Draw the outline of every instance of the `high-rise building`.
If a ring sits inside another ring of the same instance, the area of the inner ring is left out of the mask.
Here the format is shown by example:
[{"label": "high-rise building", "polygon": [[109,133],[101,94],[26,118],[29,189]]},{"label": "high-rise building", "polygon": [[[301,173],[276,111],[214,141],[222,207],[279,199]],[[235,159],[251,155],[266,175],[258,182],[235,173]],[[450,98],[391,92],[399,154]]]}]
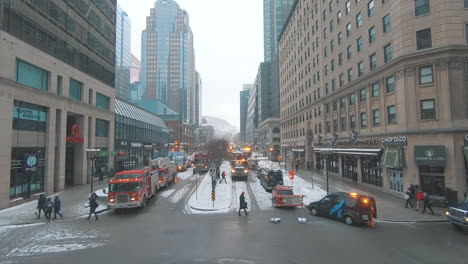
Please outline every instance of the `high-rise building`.
[{"label": "high-rise building", "polygon": [[141,63],[132,53],[131,55],[131,59],[130,78],[131,96],[131,100],[142,100],[143,98],[143,87],[140,80],[141,80]]},{"label": "high-rise building", "polygon": [[87,160],[86,149],[91,148],[100,148],[99,156],[95,161],[95,166],[107,173],[107,169],[113,167],[113,160],[108,156],[114,149],[114,105],[115,91],[114,86],[116,1],[67,1],[63,0],[33,1],[0,0],[0,121],[4,124],[0,129],[0,196],[0,209],[35,198],[35,194],[44,192],[48,195],[61,190],[68,186],[90,182],[89,172],[91,163]]},{"label": "high-rise building", "polygon": [[284,24],[290,12],[292,6],[295,0],[263,0],[264,30],[264,61],[269,62],[273,60],[276,56],[278,52],[278,37],[284,26]]},{"label": "high-rise building", "polygon": [[258,125],[258,86],[254,84],[253,83],[250,90],[249,91],[247,107],[247,115],[245,131],[245,141],[246,143],[255,144],[255,139],[256,131],[255,131]]},{"label": "high-rise building", "polygon": [[179,7],[179,5],[173,0],[157,0],[146,21],[146,28],[142,34],[142,80],[145,90],[145,99],[158,99],[183,116],[183,122],[193,123],[195,119],[194,107],[192,106],[194,99],[189,97],[196,95],[193,91],[195,88],[195,61],[193,43],[193,35],[189,23],[189,17],[187,12]]},{"label": "high-rise building", "polygon": [[240,138],[241,142],[246,142],[246,131],[247,115],[248,107],[249,93],[253,86],[253,84],[244,84],[243,87],[242,91],[240,91]]},{"label": "high-rise building", "polygon": [[195,95],[195,118],[194,122],[197,126],[200,125],[201,121],[202,113],[202,92],[203,90],[201,76],[198,72],[196,72],[196,76]]},{"label": "high-rise building", "polygon": [[280,65],[282,145],[297,158],[312,162],[318,170],[327,166],[329,171],[388,192],[402,196],[409,184],[419,185],[429,195],[453,197],[453,191],[457,191],[459,200],[468,187],[468,103],[467,75],[468,55],[468,24],[467,1],[436,0],[343,1],[339,4],[334,1],[310,1],[298,0],[295,5],[280,39]]},{"label": "high-rise building", "polygon": [[116,36],[115,49],[116,47],[115,56],[116,61],[115,64],[116,71],[115,76],[115,81],[116,95],[122,98],[129,100],[131,97],[131,86],[130,75],[132,59],[131,50],[131,21],[127,13],[123,11],[119,4],[117,5],[116,18]]}]

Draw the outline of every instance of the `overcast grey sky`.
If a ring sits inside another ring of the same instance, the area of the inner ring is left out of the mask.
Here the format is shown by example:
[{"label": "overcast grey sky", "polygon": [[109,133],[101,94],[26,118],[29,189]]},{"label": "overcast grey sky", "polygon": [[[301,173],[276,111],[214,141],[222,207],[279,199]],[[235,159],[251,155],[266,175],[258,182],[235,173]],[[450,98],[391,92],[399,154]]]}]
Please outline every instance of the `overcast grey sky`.
[{"label": "overcast grey sky", "polygon": [[[240,111],[239,100],[239,93],[244,83],[253,83],[260,63],[263,59],[263,0],[175,0],[179,5],[189,13],[190,25],[194,35],[194,40],[197,71],[201,74],[203,84],[202,105],[202,111],[203,115],[215,116],[224,119],[238,128]],[[132,25],[132,52],[139,60],[141,56],[141,32],[146,26],[146,17],[157,0],[117,0],[130,17]]]}]

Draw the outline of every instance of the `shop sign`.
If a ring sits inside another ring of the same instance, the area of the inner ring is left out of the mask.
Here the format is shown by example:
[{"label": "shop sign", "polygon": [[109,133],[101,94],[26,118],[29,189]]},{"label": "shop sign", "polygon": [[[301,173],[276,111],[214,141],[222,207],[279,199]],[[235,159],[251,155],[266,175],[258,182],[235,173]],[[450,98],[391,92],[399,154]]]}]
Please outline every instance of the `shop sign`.
[{"label": "shop sign", "polygon": [[98,153],[98,157],[105,157],[109,156],[109,152],[104,150],[103,151],[99,151]]},{"label": "shop sign", "polygon": [[79,143],[83,143],[84,141],[83,137],[81,137],[81,131],[80,127],[76,124],[74,124],[71,128],[71,132],[72,136],[66,138],[66,142]]},{"label": "shop sign", "polygon": [[19,106],[14,106],[13,111],[13,118],[27,120],[37,121],[42,122],[46,122],[46,113],[42,111],[32,110],[32,109],[17,107]]},{"label": "shop sign", "polygon": [[28,171],[34,172],[37,171],[37,167],[38,161],[37,156],[34,154],[25,154],[25,158],[24,165],[25,170]]},{"label": "shop sign", "polygon": [[142,145],[143,144],[139,143],[132,142],[131,145],[131,147],[142,147]]},{"label": "shop sign", "polygon": [[415,146],[415,160],[417,165],[438,166],[445,166],[446,164],[446,156],[445,146],[437,145],[433,145],[435,146]]},{"label": "shop sign", "polygon": [[386,137],[382,138],[382,141],[383,145],[407,145],[408,143],[408,141],[407,136],[398,136],[396,137]]},{"label": "shop sign", "polygon": [[148,149],[152,149],[153,145],[144,145],[144,148]]},{"label": "shop sign", "polygon": [[126,141],[122,141],[121,140],[120,145],[125,146],[129,145],[128,144],[128,142]]}]

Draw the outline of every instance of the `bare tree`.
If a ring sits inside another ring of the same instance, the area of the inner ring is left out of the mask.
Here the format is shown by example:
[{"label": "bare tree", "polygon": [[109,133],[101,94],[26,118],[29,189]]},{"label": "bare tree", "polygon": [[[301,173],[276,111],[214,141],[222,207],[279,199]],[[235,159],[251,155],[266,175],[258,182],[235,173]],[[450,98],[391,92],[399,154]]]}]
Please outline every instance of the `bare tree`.
[{"label": "bare tree", "polygon": [[204,146],[204,150],[209,153],[211,161],[215,163],[218,166],[220,166],[222,162],[228,158],[228,152],[229,142],[225,139],[214,139],[210,141]]}]

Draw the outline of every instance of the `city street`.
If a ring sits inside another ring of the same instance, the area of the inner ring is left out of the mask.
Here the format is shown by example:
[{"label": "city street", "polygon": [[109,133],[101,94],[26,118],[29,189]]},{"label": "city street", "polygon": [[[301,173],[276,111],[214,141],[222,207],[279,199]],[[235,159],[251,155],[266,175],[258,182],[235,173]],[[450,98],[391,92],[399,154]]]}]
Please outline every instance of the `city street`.
[{"label": "city street", "polygon": [[[304,208],[272,210],[258,197],[266,197],[270,193],[257,194],[265,191],[256,187],[254,173],[250,174],[248,183],[238,182],[232,184],[233,193],[237,186],[246,186],[248,196],[253,209],[248,216],[238,216],[234,209],[213,214],[200,214],[187,209],[188,202],[193,195],[196,182],[201,185],[202,174],[197,181],[189,170],[179,175],[180,182],[159,193],[144,209],[113,211],[108,211],[101,213],[99,220],[86,221],[86,216],[67,217],[47,223],[40,221],[29,224],[8,224],[0,226],[0,263],[91,263],[98,259],[107,263],[341,263],[442,263],[466,263],[467,255],[466,251],[467,235],[452,228],[451,224],[444,222],[378,222],[375,228],[352,226],[330,219],[314,217]],[[282,219],[278,225],[270,223],[269,219],[275,216]],[[308,221],[305,225],[297,223],[297,217],[306,217]],[[237,202],[238,197],[232,193],[232,203]],[[61,197],[66,197],[66,191]]]}]

